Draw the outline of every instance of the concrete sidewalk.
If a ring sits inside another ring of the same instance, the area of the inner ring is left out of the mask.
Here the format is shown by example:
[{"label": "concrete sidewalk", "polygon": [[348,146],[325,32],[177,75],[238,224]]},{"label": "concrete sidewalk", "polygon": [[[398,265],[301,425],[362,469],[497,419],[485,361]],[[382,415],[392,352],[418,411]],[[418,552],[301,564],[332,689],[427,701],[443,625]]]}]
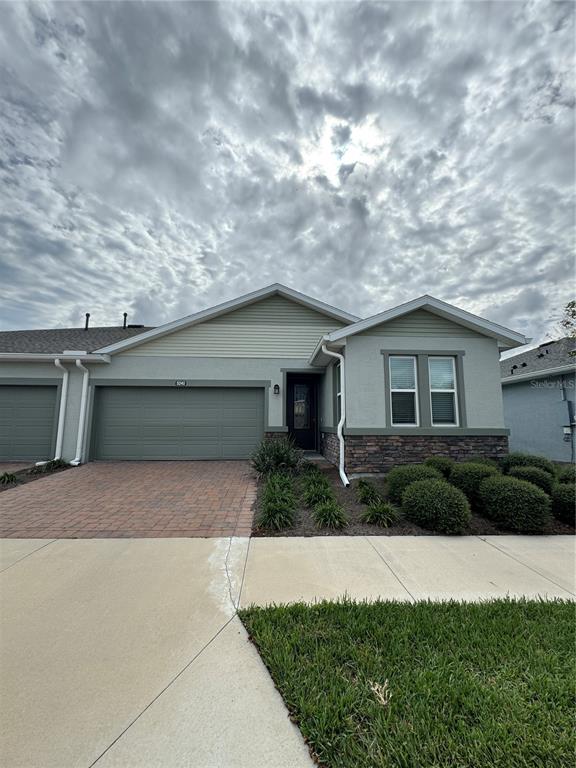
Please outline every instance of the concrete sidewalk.
[{"label": "concrete sidewalk", "polygon": [[333,599],[345,595],[355,599],[389,599],[398,600],[449,599],[472,600],[510,596],[573,598],[576,594],[575,571],[575,536],[488,536],[482,537],[405,536],[335,537],[255,538],[251,542],[241,600],[242,606]]},{"label": "concrete sidewalk", "polygon": [[241,587],[249,539],[236,539],[6,540],[0,541],[0,764],[9,768],[64,768],[114,766],[147,768],[268,768],[273,764],[289,768],[310,768],[312,763],[299,731],[290,721],[282,700],[235,613]]},{"label": "concrete sidewalk", "polygon": [[0,546],[0,763],[10,768],[227,768],[310,768],[312,763],[307,750],[267,672],[236,615],[236,606],[341,597],[407,600],[456,598],[473,599],[512,595],[574,597],[574,537],[315,537],[311,538],[225,539],[2,540]]}]

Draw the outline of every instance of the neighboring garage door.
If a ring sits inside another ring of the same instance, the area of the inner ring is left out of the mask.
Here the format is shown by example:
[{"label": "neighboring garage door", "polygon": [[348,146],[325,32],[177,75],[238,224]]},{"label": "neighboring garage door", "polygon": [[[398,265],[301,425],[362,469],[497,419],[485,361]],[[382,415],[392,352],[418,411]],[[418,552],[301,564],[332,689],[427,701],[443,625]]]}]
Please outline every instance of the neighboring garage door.
[{"label": "neighboring garage door", "polygon": [[35,461],[50,459],[53,455],[56,420],[57,386],[20,385],[22,386],[0,385],[0,460],[31,460]]},{"label": "neighboring garage door", "polygon": [[96,459],[158,460],[167,459],[234,459],[247,458],[262,438],[264,427],[264,390],[253,388],[221,388],[115,387],[96,387],[93,429],[94,433],[92,457]]}]

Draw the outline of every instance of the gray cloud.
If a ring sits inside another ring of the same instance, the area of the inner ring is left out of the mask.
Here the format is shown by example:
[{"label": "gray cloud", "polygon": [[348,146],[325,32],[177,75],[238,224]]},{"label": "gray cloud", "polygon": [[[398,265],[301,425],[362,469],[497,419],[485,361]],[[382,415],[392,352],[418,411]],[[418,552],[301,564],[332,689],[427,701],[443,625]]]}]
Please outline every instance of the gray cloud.
[{"label": "gray cloud", "polygon": [[118,323],[125,309],[133,322],[160,323],[278,280],[363,316],[427,292],[537,337],[543,336],[574,289],[574,5],[510,3],[343,3],[327,4],[103,3],[4,4],[0,41],[0,326],[8,328],[79,324],[88,310],[97,324]]}]

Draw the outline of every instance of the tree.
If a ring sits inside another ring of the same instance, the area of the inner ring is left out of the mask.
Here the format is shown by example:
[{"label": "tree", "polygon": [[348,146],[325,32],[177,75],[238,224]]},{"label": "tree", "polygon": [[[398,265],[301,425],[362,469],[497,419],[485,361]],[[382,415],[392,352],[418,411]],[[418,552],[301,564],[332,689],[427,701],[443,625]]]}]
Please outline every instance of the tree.
[{"label": "tree", "polygon": [[[569,338],[576,340],[576,300],[572,300],[567,303],[564,309],[563,317],[560,322],[560,325],[567,334]],[[570,352],[571,356],[576,356],[576,350]]]}]

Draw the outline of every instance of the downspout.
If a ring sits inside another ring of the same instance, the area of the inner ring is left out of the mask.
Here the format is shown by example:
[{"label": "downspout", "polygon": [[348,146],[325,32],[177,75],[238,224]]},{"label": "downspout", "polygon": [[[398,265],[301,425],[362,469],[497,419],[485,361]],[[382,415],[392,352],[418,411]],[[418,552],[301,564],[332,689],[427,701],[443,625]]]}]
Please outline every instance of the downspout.
[{"label": "downspout", "polygon": [[56,446],[54,460],[61,460],[62,450],[64,429],[68,387],[69,371],[66,367],[63,366],[59,358],[56,358],[54,362],[56,367],[63,371],[62,388],[61,393],[57,431]]},{"label": "downspout", "polygon": [[339,474],[344,486],[348,486],[350,483],[345,472],[345,444],[343,431],[346,415],[345,380],[345,359],[342,354],[329,350],[325,343],[322,346],[322,352],[328,356],[338,359],[340,362],[340,400],[341,410],[340,419],[337,426],[337,434],[339,442]]},{"label": "downspout", "polygon": [[76,450],[76,456],[70,463],[74,466],[78,466],[81,462],[82,445],[83,441],[87,406],[88,392],[89,370],[83,365],[79,359],[76,359],[76,366],[83,371],[82,389],[79,420]]}]

